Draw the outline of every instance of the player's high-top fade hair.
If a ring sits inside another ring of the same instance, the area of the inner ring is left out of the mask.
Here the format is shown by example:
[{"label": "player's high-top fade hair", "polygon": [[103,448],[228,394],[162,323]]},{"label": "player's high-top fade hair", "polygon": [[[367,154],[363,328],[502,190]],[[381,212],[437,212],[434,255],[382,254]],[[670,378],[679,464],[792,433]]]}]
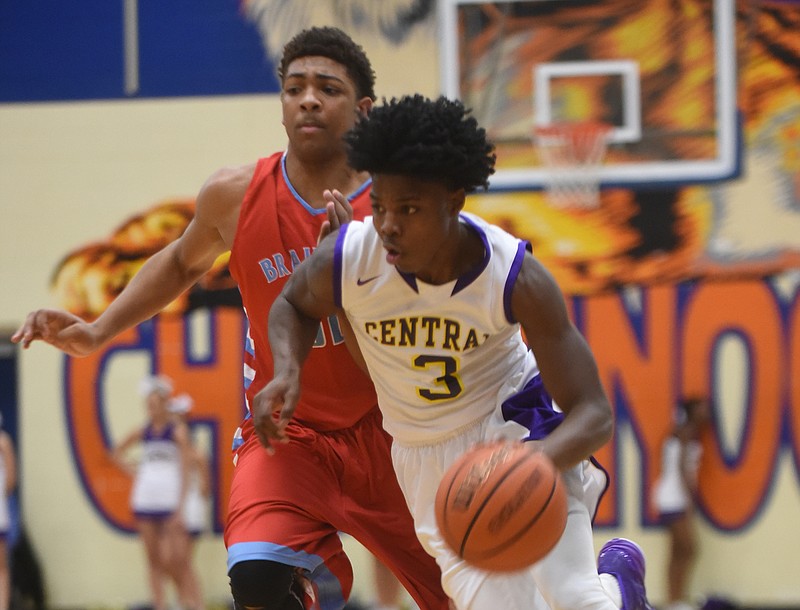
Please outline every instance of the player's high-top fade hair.
[{"label": "player's high-top fade hair", "polygon": [[417,95],[392,100],[374,108],[345,137],[349,146],[348,159],[352,168],[374,174],[403,175],[444,184],[449,188],[472,192],[480,188],[488,188],[488,177],[494,173],[495,155],[493,145],[487,141],[485,132],[460,102],[441,97],[435,100]]},{"label": "player's high-top fade hair", "polygon": [[357,99],[368,97],[375,100],[375,74],[363,48],[352,40],[346,33],[339,29],[331,27],[313,27],[302,31],[291,39],[284,47],[282,58],[277,70],[280,81],[284,80],[289,64],[296,59],[311,56],[319,56],[329,58],[345,67],[356,88]]}]

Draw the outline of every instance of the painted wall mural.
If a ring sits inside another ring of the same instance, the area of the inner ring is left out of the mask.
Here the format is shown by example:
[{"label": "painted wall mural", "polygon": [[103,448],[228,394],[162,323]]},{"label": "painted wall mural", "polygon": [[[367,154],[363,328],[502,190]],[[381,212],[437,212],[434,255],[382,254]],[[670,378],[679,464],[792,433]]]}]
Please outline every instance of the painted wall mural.
[{"label": "painted wall mural", "polygon": [[[526,188],[497,187],[469,197],[467,208],[527,240],[564,291],[573,319],[592,347],[622,431],[598,456],[611,472],[613,484],[598,513],[599,530],[633,526],[657,533],[659,527],[647,493],[658,473],[660,444],[670,428],[676,399],[689,394],[709,394],[714,408],[700,476],[700,508],[715,540],[745,538],[773,508],[777,488],[789,481],[791,500],[800,488],[800,42],[800,0],[732,0],[735,54],[736,179],[722,181],[618,183],[602,190],[597,207],[570,210],[553,206],[539,183]],[[341,25],[377,54],[415,47],[434,48],[444,37],[437,28],[443,7],[459,1],[407,0],[180,0],[168,2],[86,0],[80,3],[6,3],[0,7],[0,72],[0,104],[5,106],[111,102],[143,106],[164,99],[277,94],[274,64],[290,34],[312,24]],[[221,534],[232,467],[230,452],[232,435],[244,414],[241,379],[245,321],[224,255],[205,278],[157,317],[120,336],[102,352],[85,359],[64,358],[59,381],[73,470],[99,521],[117,533],[134,531],[128,501],[131,481],[107,457],[114,438],[107,384],[111,370],[132,355],[145,360],[149,369],[173,378],[177,392],[190,391],[195,400],[189,423],[209,437],[214,481],[213,531]],[[718,100],[691,91],[712,92],[715,81],[705,70],[721,66],[691,60],[709,49],[708,34],[716,22],[709,7],[726,7],[723,0],[576,0],[570,4],[615,16],[603,36],[561,38],[553,60],[585,61],[610,48],[615,53],[650,45],[654,63],[645,69],[668,85],[648,98],[647,115],[688,120],[698,113],[713,117]],[[101,314],[152,254],[180,235],[195,213],[193,198],[165,191],[106,226],[86,223],[87,236],[53,261],[49,287],[59,305],[89,319]],[[520,1],[470,3],[469,25],[487,34],[471,40],[473,57],[498,58],[481,46],[492,32],[531,16]],[[498,120],[503,107],[476,99],[473,105],[492,126],[501,159],[538,164],[529,135],[513,134],[514,121]],[[660,27],[678,7],[684,19],[700,18],[696,44],[665,44]],[[508,89],[530,110],[532,77],[507,81]],[[781,594],[772,586],[756,594],[767,601],[800,600],[797,588]],[[564,82],[564,100],[591,87],[603,99],[596,82]],[[522,44],[511,44],[510,64],[534,51]],[[391,60],[378,73],[379,83],[393,80]],[[487,79],[489,65],[474,61],[469,67]],[[544,10],[553,0],[528,0],[531,10]],[[441,65],[443,84],[453,66]],[[633,444],[634,464],[624,443]],[[737,579],[726,572],[719,581]],[[517,41],[509,29],[506,42]]]},{"label": "painted wall mural", "polygon": [[[735,184],[647,190],[618,189],[605,192],[596,210],[562,210],[549,205],[543,193],[493,192],[472,196],[467,207],[533,243],[535,250],[570,298],[576,321],[597,355],[603,378],[621,416],[633,424],[641,444],[643,477],[650,483],[657,474],[659,444],[671,426],[671,406],[680,393],[714,393],[719,352],[726,340],[740,344],[746,352],[748,408],[734,446],[725,448],[713,434],[707,440],[711,450],[703,471],[702,501],[709,518],[723,530],[745,527],[767,499],[776,450],[785,445],[799,458],[800,440],[787,432],[787,423],[800,421],[800,388],[791,372],[797,370],[800,351],[797,292],[789,273],[800,266],[800,208],[800,167],[795,136],[800,124],[800,44],[786,30],[800,14],[796,5],[777,5],[759,12],[750,46],[743,51],[741,94],[745,141],[745,184],[757,180],[758,187]],[[106,437],[92,381],[102,377],[104,363],[122,349],[140,349],[152,354],[154,368],[173,377],[180,389],[214,378],[214,394],[198,399],[197,418],[214,420],[220,455],[227,446],[226,432],[234,430],[241,412],[219,410],[215,405],[241,405],[237,362],[243,320],[238,310],[238,294],[226,270],[224,256],[202,282],[158,319],[123,337],[97,358],[70,362],[67,370],[68,408],[84,482],[111,523],[131,527],[120,484],[105,487],[117,490],[111,500],[95,484],[114,476],[89,449]],[[181,233],[192,216],[192,201],[165,201],[124,222],[106,239],[68,254],[54,272],[53,288],[64,307],[89,318],[99,314],[147,258]],[[199,307],[218,307],[213,314],[214,358],[204,363],[193,362],[187,354],[184,316]],[[601,508],[600,523],[613,524],[619,520],[612,487],[611,501]],[[651,523],[654,515],[642,493],[642,520]],[[217,469],[221,489],[230,475],[221,461]],[[750,188],[762,189],[757,201],[739,196]],[[746,487],[747,497],[731,503],[731,494]],[[601,457],[614,468],[613,446]]]}]

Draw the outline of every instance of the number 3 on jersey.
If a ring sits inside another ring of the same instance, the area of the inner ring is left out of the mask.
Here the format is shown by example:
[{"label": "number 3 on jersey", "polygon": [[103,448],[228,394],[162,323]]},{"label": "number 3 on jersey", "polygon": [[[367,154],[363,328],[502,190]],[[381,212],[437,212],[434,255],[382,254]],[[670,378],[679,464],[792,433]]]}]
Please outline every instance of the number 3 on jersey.
[{"label": "number 3 on jersey", "polygon": [[420,397],[430,401],[448,400],[456,397],[464,390],[458,374],[458,362],[455,357],[443,356],[421,355],[414,358],[413,364],[416,369],[421,369],[431,370],[434,374],[442,373],[432,379],[436,389],[418,387],[417,392]]}]

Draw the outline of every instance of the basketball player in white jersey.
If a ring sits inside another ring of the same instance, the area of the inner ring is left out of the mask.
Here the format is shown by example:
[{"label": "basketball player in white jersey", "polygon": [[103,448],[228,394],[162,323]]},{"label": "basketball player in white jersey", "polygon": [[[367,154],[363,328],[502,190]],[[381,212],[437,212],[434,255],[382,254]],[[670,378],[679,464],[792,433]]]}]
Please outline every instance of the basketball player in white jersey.
[{"label": "basketball player in white jersey", "polygon": [[[569,319],[561,292],[550,274],[531,256],[529,245],[463,210],[466,194],[487,185],[496,159],[483,131],[459,102],[413,96],[387,102],[357,124],[347,137],[351,166],[372,174],[372,218],[349,223],[321,243],[314,254],[296,269],[269,313],[269,336],[275,363],[274,379],[256,397],[253,413],[258,436],[267,447],[284,440],[284,430],[298,399],[302,364],[314,340],[319,318],[338,312],[346,314],[361,358],[375,384],[387,431],[394,437],[392,456],[397,476],[415,521],[418,538],[442,568],[444,590],[460,610],[528,610],[532,608],[616,610],[649,609],[644,586],[644,557],[636,543],[619,538],[606,543],[595,562],[591,523],[598,500],[607,486],[607,475],[591,461],[591,455],[612,437],[612,412],[589,347]],[[483,572],[467,564],[446,547],[435,525],[434,498],[441,476],[458,457],[477,444],[500,437],[528,442],[531,451],[544,451],[560,469],[569,492],[569,515],[565,532],[551,553],[527,570],[508,574]]]}]

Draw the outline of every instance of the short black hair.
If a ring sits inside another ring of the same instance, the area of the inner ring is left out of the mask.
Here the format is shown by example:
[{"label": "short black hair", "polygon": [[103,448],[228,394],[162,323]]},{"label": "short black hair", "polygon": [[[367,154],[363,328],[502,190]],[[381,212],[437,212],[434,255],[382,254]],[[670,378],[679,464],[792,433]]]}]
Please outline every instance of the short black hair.
[{"label": "short black hair", "polygon": [[352,40],[347,34],[338,28],[330,27],[313,27],[302,31],[293,37],[284,47],[283,54],[277,71],[279,79],[282,83],[290,63],[299,58],[314,56],[326,57],[344,66],[355,86],[358,98],[368,97],[375,101],[375,74],[363,48]]},{"label": "short black hair", "polygon": [[353,169],[374,174],[405,175],[444,184],[453,189],[463,188],[467,192],[488,188],[488,177],[493,174],[496,157],[493,144],[487,141],[485,130],[481,128],[461,102],[442,97],[432,100],[421,95],[397,97],[372,109],[367,117],[361,119],[345,137],[348,144],[348,161]]}]

